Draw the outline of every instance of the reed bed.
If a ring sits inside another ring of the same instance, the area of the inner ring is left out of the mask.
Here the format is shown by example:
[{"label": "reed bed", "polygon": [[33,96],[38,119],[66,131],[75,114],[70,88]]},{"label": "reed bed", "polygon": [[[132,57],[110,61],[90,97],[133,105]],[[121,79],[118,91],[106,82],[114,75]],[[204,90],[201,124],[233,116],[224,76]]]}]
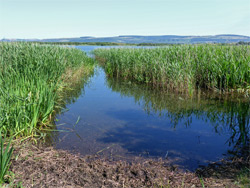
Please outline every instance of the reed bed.
[{"label": "reed bed", "polygon": [[238,91],[250,93],[250,46],[233,46],[211,45],[179,45],[170,47],[147,49],[120,48],[104,49],[98,49],[94,51],[95,56],[103,65],[107,74],[111,76],[120,77],[127,79],[134,80],[141,83],[147,83],[152,85],[174,89],[182,92],[187,91],[191,93],[196,89],[202,88],[228,92],[236,90]]},{"label": "reed bed", "polygon": [[72,72],[85,68],[85,74],[94,69],[93,60],[81,51],[73,48],[60,47],[49,45],[43,45],[28,43],[1,43],[0,45],[0,130],[5,133],[15,136],[25,136],[27,137],[36,135],[41,130],[47,127],[53,119],[52,116],[56,108],[60,108],[62,93],[67,87],[70,87],[70,83],[66,82],[73,76]]}]

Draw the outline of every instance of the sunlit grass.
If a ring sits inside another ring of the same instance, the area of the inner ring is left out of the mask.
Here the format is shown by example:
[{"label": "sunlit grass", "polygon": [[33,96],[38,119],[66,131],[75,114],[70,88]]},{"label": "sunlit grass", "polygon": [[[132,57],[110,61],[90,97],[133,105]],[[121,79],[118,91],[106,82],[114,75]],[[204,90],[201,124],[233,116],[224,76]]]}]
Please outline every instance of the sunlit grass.
[{"label": "sunlit grass", "polygon": [[219,91],[229,92],[233,91],[244,92],[250,92],[250,46],[231,46],[209,45],[182,45],[180,46],[173,46],[166,48],[142,49],[126,49],[122,48],[104,49],[98,49],[94,51],[95,56],[103,65],[106,72],[111,76],[120,77],[137,81],[137,82],[150,84],[154,86],[164,87],[174,89],[180,91],[187,91],[191,93],[196,89],[202,88]]},{"label": "sunlit grass", "polygon": [[93,60],[80,50],[72,48],[60,47],[55,46],[26,43],[0,43],[0,126],[6,134],[16,136],[34,136],[41,129],[49,125],[52,119],[52,115],[55,109],[59,104],[61,92],[66,88],[70,86],[70,82],[66,82],[74,75],[71,73],[83,67],[87,70],[93,70]]},{"label": "sunlit grass", "polygon": [[4,182],[5,175],[7,175],[9,167],[10,167],[10,160],[14,149],[12,148],[14,147],[10,147],[11,143],[11,141],[10,139],[5,149],[4,146],[4,145],[6,137],[5,135],[3,140],[2,135],[0,131],[0,148],[1,146],[0,151],[0,187]]}]

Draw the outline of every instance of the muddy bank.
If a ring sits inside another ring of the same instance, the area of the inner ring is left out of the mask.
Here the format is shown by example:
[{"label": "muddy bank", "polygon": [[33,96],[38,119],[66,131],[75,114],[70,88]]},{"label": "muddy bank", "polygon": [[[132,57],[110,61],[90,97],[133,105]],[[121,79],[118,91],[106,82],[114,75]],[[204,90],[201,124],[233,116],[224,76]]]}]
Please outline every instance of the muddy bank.
[{"label": "muddy bank", "polygon": [[209,175],[200,179],[197,174],[189,172],[184,172],[175,167],[161,161],[143,160],[130,164],[124,161],[111,161],[107,159],[100,159],[95,156],[82,157],[78,155],[74,155],[62,150],[56,150],[51,147],[36,146],[27,142],[21,146],[15,146],[14,158],[10,169],[15,175],[15,182],[22,182],[23,187],[107,187],[186,187],[202,187],[203,183],[205,187],[238,187],[236,186],[232,177],[215,178]]}]

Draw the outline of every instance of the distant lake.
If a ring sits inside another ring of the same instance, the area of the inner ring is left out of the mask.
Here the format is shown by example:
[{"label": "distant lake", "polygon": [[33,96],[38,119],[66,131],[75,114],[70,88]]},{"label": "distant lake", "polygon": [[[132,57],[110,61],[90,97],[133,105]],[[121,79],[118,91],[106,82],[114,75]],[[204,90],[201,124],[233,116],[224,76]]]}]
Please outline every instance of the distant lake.
[{"label": "distant lake", "polygon": [[106,49],[111,48],[158,48],[154,46],[74,46],[75,48],[80,49],[84,51],[88,54],[95,49],[100,48],[108,48]]}]

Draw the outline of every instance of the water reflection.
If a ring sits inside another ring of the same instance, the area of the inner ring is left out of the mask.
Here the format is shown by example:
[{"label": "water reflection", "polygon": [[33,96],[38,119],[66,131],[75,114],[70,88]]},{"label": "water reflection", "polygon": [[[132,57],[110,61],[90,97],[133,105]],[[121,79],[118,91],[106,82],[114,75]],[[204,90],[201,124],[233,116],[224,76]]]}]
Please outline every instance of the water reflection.
[{"label": "water reflection", "polygon": [[[213,94],[204,94],[201,92],[191,97],[166,91],[162,91],[128,81],[122,81],[118,79],[107,77],[102,69],[98,68],[87,87],[84,83],[81,83],[77,92],[72,95],[72,99],[70,99],[70,91],[67,99],[69,103],[65,106],[70,110],[56,116],[60,120],[56,122],[58,130],[70,130],[70,132],[56,132],[55,145],[57,148],[64,149],[79,153],[83,155],[95,154],[102,155],[113,158],[117,156],[128,158],[136,156],[153,157],[161,157],[176,160],[176,163],[181,165],[191,170],[196,168],[201,164],[207,164],[223,157],[227,152],[234,153],[249,142],[249,135],[250,103],[244,98],[230,97],[226,98]],[[79,117],[81,118],[77,125],[75,124]]]},{"label": "water reflection", "polygon": [[[250,122],[250,100],[246,98],[242,97],[227,96],[227,97],[212,93],[204,93],[200,91],[192,97],[185,95],[176,94],[172,92],[159,90],[155,88],[153,89],[145,85],[138,84],[128,81],[108,77],[106,81],[109,88],[123,96],[134,98],[134,102],[142,107],[145,112],[149,115],[155,115],[161,118],[165,118],[170,120],[170,125],[175,129],[179,126],[184,125],[187,127],[191,127],[193,123],[193,118],[195,121],[202,120],[202,122],[208,122],[212,126],[215,133],[221,135],[230,134],[227,144],[234,147],[228,152],[233,153],[232,151],[236,150],[249,144]],[[130,111],[128,112],[113,112],[117,118],[122,118],[122,114],[130,114],[131,120],[134,121],[138,118],[140,118],[137,113]],[[124,130],[118,130],[117,138],[121,138]],[[159,133],[153,134],[160,136],[163,132],[158,129]],[[157,130],[150,130],[144,129],[144,131],[152,132]],[[124,139],[118,142],[124,143]],[[146,133],[144,134],[141,129],[140,133],[147,135]],[[138,123],[134,128],[138,128]],[[161,144],[159,143],[154,143],[154,145]]]},{"label": "water reflection", "polygon": [[[92,71],[88,71],[88,74],[85,74],[84,72],[76,77],[74,77],[74,80],[68,80],[67,83],[67,87],[62,90],[60,94],[61,99],[57,101],[57,108],[55,109],[56,113],[55,112],[56,116],[65,114],[69,109],[66,107],[74,103],[80,98],[78,97],[83,97],[85,92],[85,88],[90,84],[91,77],[95,74],[94,69]],[[55,131],[49,134],[48,134],[45,130],[46,134],[41,134],[46,136],[45,141],[48,145],[53,145],[53,144],[59,137],[59,132]],[[54,131],[55,130],[61,130],[57,123],[58,120],[55,116],[55,121],[53,125],[51,125]]]}]

